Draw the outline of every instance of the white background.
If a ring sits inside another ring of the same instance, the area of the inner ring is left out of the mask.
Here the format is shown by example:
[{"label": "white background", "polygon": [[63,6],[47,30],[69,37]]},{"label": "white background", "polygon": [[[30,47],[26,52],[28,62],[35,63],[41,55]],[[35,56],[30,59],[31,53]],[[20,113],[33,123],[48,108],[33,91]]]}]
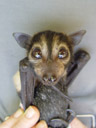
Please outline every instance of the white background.
[{"label": "white background", "polygon": [[[76,113],[78,114],[87,113],[91,113],[96,114],[96,0],[0,0],[0,99],[4,104],[9,114],[13,113],[18,107],[19,101],[16,91],[14,87],[12,78],[15,73],[18,69],[18,64],[20,59],[21,60],[24,56],[25,58],[25,50],[19,47],[18,45],[12,36],[13,31],[14,32],[23,32],[32,35],[37,32],[44,30],[51,30],[69,33],[77,31],[83,29],[87,30],[87,32],[79,46],[76,47],[78,48],[82,48],[89,52],[91,57],[90,61],[87,64],[80,73],[73,83],[69,89],[69,95],[74,97],[74,101],[72,104],[72,108],[75,109]],[[3,116],[7,115],[3,112],[2,105],[1,106],[0,104],[0,108],[2,112],[0,112],[0,117],[3,113]]]}]

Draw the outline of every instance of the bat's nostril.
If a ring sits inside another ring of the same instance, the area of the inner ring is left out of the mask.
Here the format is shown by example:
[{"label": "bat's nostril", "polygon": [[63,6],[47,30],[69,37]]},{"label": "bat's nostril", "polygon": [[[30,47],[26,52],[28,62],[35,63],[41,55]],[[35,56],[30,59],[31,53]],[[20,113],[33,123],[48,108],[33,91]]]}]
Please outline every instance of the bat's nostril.
[{"label": "bat's nostril", "polygon": [[55,76],[51,76],[48,80],[50,82],[55,82],[56,81],[56,77]]},{"label": "bat's nostril", "polygon": [[44,74],[43,79],[46,83],[48,81],[48,77],[49,76],[45,75]]}]

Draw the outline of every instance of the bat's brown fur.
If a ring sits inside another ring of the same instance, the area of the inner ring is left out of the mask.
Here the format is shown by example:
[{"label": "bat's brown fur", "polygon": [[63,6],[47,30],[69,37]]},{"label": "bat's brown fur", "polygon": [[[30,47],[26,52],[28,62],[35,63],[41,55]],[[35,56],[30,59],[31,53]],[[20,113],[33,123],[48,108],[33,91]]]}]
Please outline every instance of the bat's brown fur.
[{"label": "bat's brown fur", "polygon": [[[72,57],[73,52],[72,54],[73,49],[72,51],[73,47],[72,44],[69,39],[68,36],[63,34],[64,33],[60,33],[49,31],[43,31],[45,32],[41,32],[37,34],[32,38],[30,47],[28,51],[28,57],[30,61],[33,65],[34,69],[35,72],[41,81],[46,85],[52,85],[57,83],[60,79],[60,78],[65,77],[66,77],[66,71],[69,63]],[[32,56],[32,52],[35,48],[39,47],[42,53],[42,57],[41,59],[37,59]],[[58,56],[59,51],[61,48],[65,48],[66,49],[68,53],[67,57],[63,59],[59,59]],[[44,82],[43,80],[43,76],[45,75],[49,75],[50,78],[51,76],[51,75],[56,77],[56,81],[54,82]]]}]

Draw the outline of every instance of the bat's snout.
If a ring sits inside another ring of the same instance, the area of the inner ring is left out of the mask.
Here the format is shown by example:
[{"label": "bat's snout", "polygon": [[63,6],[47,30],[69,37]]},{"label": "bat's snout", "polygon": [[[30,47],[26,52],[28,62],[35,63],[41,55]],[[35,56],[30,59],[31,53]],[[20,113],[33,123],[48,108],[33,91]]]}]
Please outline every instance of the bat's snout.
[{"label": "bat's snout", "polygon": [[57,80],[57,79],[55,75],[50,74],[46,73],[48,74],[44,74],[43,77],[43,81],[46,85],[49,84],[47,85],[54,84]]}]

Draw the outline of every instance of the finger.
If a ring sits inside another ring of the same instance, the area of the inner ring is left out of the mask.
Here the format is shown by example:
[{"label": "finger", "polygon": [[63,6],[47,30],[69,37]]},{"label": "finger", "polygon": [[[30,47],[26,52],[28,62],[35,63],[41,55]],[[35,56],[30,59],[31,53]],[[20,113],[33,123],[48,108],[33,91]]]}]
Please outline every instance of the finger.
[{"label": "finger", "polygon": [[25,128],[23,127],[28,128],[33,127],[37,122],[39,120],[40,114],[38,110],[35,106],[30,107],[32,106],[30,106],[25,112],[19,119],[13,127],[16,128]]},{"label": "finger", "polygon": [[81,121],[76,118],[75,117],[73,121],[72,119],[72,122],[70,124],[71,128],[87,128]]},{"label": "finger", "polygon": [[39,122],[34,128],[48,128],[47,123],[43,120]]},{"label": "finger", "polygon": [[11,116],[4,122],[1,124],[0,123],[0,128],[10,128],[16,123],[18,119],[24,112],[22,109],[20,109]]}]

